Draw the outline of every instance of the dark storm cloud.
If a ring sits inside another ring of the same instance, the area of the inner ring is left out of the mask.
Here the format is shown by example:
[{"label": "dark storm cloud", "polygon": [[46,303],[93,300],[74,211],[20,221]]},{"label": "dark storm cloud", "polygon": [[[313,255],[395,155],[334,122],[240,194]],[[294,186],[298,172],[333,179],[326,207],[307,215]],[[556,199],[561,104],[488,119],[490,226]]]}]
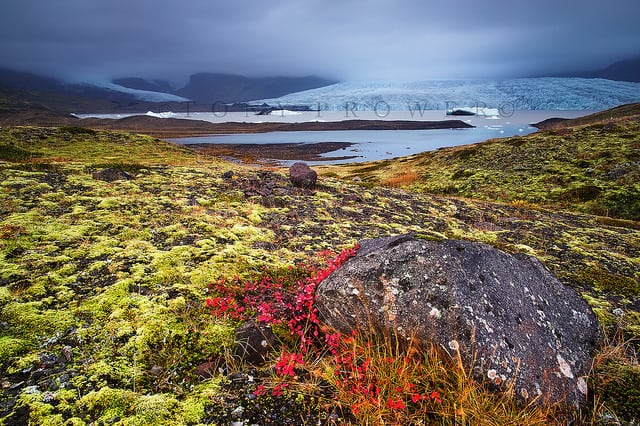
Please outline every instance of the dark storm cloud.
[{"label": "dark storm cloud", "polygon": [[284,0],[273,2],[246,0],[239,2],[200,0],[184,2],[162,0],[117,2],[112,0],[24,0],[3,6],[0,18],[0,66],[77,78],[107,79],[111,77],[137,75],[146,77],[179,78],[200,71],[230,72],[251,75],[290,75],[315,74],[344,79],[373,79],[380,78],[411,79],[477,77],[501,77],[600,68],[611,62],[640,54],[640,32],[637,28],[640,4],[637,0],[596,1],[549,0],[527,1],[488,0],[445,2],[418,0],[344,0],[340,1]]}]

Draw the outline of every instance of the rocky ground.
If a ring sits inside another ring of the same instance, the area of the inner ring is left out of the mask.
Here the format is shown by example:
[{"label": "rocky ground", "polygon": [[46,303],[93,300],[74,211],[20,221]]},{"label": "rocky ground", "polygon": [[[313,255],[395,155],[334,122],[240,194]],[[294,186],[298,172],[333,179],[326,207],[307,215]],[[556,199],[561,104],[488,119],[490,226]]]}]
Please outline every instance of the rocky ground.
[{"label": "rocky ground", "polygon": [[[440,150],[435,154],[441,163],[421,157],[352,168],[326,168],[315,189],[292,188],[284,170],[252,168],[226,162],[146,136],[74,127],[52,128],[12,127],[0,129],[0,401],[0,417],[5,424],[170,424],[229,423],[238,418],[260,423],[301,424],[309,415],[329,424],[345,413],[334,413],[316,393],[257,401],[251,396],[258,379],[269,373],[240,367],[202,377],[202,365],[225,357],[234,344],[233,323],[214,321],[204,304],[211,283],[222,277],[252,277],[264,270],[282,270],[325,249],[340,250],[364,239],[413,231],[427,238],[454,238],[485,242],[506,251],[530,253],[587,300],[610,335],[617,331],[627,337],[640,336],[640,229],[632,207],[621,208],[617,218],[593,214],[587,199],[562,199],[562,210],[552,203],[539,203],[526,184],[513,196],[491,196],[475,178],[481,169],[457,162],[463,149]],[[574,129],[566,138],[572,142],[596,135],[628,143],[631,149],[610,154],[617,166],[587,155],[585,168],[568,158],[574,178],[555,184],[569,190],[582,177],[574,171],[591,168],[596,178],[620,167],[632,168],[602,184],[599,195],[618,190],[630,207],[638,203],[632,162],[637,161],[638,125],[619,122],[615,136],[608,129]],[[518,164],[527,168],[527,159],[538,165],[544,148],[534,136],[487,144],[520,153],[520,161],[494,168],[505,174]],[[639,381],[638,364],[627,362],[610,366],[612,379],[600,394],[614,406],[619,391]],[[109,182],[95,178],[93,173],[106,167],[127,172],[131,178]],[[455,180],[460,188],[448,191],[433,190],[429,175]],[[410,171],[419,177],[388,181]],[[536,146],[535,156],[527,157],[523,147]],[[556,134],[545,134],[546,140],[565,141]],[[554,179],[553,167],[543,170],[547,179]],[[452,168],[463,170],[456,181]],[[435,164],[450,167],[436,173]],[[247,415],[233,414],[241,406]],[[505,177],[506,187],[516,185]]]}]

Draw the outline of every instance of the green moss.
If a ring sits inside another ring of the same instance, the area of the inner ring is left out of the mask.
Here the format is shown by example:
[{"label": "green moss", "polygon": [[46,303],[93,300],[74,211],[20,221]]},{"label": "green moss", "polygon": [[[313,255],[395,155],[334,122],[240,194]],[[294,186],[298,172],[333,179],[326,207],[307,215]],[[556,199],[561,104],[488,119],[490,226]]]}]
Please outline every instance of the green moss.
[{"label": "green moss", "polygon": [[[142,395],[129,391],[104,387],[98,391],[89,393],[78,402],[79,409],[87,420],[102,422],[112,422],[115,418],[118,425],[136,425],[140,426],[147,425],[151,426],[160,425],[180,425],[197,424],[202,420],[205,414],[205,408],[211,403],[206,397],[188,397],[183,401],[178,401],[175,396],[166,394],[156,394]],[[206,394],[206,389],[200,385],[198,395]],[[217,386],[213,387],[209,384],[209,389],[217,391]]]},{"label": "green moss", "polygon": [[621,275],[609,272],[605,269],[596,267],[587,267],[577,272],[574,277],[576,281],[592,286],[601,291],[607,293],[624,296],[640,296],[640,281],[631,277]]},{"label": "green moss", "polygon": [[88,128],[76,126],[63,126],[58,129],[59,132],[63,133],[67,133],[73,135],[88,135],[93,136],[97,135],[97,131]]},{"label": "green moss", "polygon": [[4,365],[10,360],[15,357],[20,355],[26,351],[29,346],[27,341],[22,339],[10,337],[11,336],[0,336],[0,366]]},{"label": "green moss", "polygon": [[7,368],[7,373],[14,374],[26,369],[30,368],[36,365],[40,362],[40,355],[38,352],[34,352],[32,345],[28,348],[32,351],[25,355],[15,357],[11,360],[11,364]]},{"label": "green moss", "polygon": [[78,404],[81,411],[85,413],[88,420],[95,421],[109,422],[115,419],[120,419],[132,415],[135,411],[135,404],[137,396],[134,392],[125,390],[104,387],[99,390],[88,394],[81,398]]},{"label": "green moss", "polygon": [[443,235],[435,232],[431,233],[419,233],[415,235],[416,238],[421,239],[428,241],[434,241],[438,242],[443,241],[447,238]]},{"label": "green moss", "polygon": [[0,318],[8,323],[12,332],[17,336],[33,341],[35,339],[52,336],[63,332],[74,324],[73,315],[70,315],[69,311],[60,307],[53,309],[46,309],[46,301],[21,303],[13,302],[5,305],[0,314]]},{"label": "green moss", "polygon": [[97,163],[92,165],[92,168],[97,169],[103,169],[107,168],[124,171],[134,175],[149,168],[147,166],[139,163],[121,161],[117,161],[113,162]]},{"label": "green moss", "polygon": [[0,308],[1,310],[3,306],[7,304],[12,300],[12,296],[10,291],[8,287],[2,286],[4,287],[0,287]]},{"label": "green moss", "polygon": [[613,307],[611,303],[605,300],[597,299],[586,293],[583,293],[581,296],[589,305],[595,314],[601,326],[606,329],[612,329],[616,327],[618,322],[617,318],[612,314]]},{"label": "green moss", "polygon": [[21,393],[17,399],[16,404],[17,407],[28,407],[29,413],[29,424],[62,426],[64,425],[63,415],[55,413],[55,409],[52,404],[43,402],[43,397],[42,392],[35,390],[29,390],[31,391]]},{"label": "green moss", "polygon": [[29,160],[38,155],[25,149],[9,144],[0,143],[0,160],[5,161],[17,162]]}]

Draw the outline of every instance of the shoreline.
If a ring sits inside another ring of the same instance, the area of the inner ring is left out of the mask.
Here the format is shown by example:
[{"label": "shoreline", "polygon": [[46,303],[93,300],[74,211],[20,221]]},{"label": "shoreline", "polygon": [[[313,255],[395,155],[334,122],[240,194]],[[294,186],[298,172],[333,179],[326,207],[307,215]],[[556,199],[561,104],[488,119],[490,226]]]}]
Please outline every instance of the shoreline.
[{"label": "shoreline", "polygon": [[21,112],[0,114],[0,126],[41,126],[48,127],[75,126],[99,130],[116,130],[149,135],[158,138],[176,138],[225,134],[301,131],[350,130],[417,130],[473,128],[473,126],[461,120],[452,119],[442,120],[380,120],[358,119],[340,121],[282,122],[230,122],[216,123],[200,120],[172,118],[159,118],[147,116],[131,116],[119,119],[99,118],[78,118],[73,116],[50,112],[26,110]]},{"label": "shoreline", "polygon": [[326,142],[308,143],[300,142],[298,143],[279,143],[257,144],[209,144],[205,143],[197,144],[184,144],[183,146],[203,154],[218,157],[229,157],[237,159],[244,163],[266,163],[293,161],[308,161],[325,162],[354,159],[360,157],[359,155],[342,155],[326,157],[322,156],[322,154],[346,149],[357,144],[349,142]]},{"label": "shoreline", "polygon": [[123,130],[146,134],[161,138],[176,138],[228,134],[281,132],[304,131],[353,130],[420,130],[473,128],[473,126],[460,120],[422,121],[416,121],[396,120],[392,121],[376,120],[351,120],[332,122],[304,122],[288,123],[272,122],[254,123],[236,122],[214,123],[197,120],[166,118],[158,118],[143,116],[135,116],[117,120],[109,119],[85,119],[77,125],[87,124],[87,127],[114,130]]}]

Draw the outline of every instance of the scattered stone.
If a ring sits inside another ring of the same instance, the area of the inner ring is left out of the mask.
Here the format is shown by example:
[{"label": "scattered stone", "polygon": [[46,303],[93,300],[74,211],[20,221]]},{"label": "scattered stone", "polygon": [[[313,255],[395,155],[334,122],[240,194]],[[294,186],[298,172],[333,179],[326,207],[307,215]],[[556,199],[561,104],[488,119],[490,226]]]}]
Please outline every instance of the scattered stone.
[{"label": "scattered stone", "polygon": [[304,188],[307,189],[311,189],[315,187],[317,180],[317,173],[312,169],[304,162],[296,162],[290,167],[289,172],[290,181],[294,187]]},{"label": "scattered stone", "polygon": [[100,171],[94,172],[92,174],[93,179],[100,180],[108,182],[112,182],[122,180],[131,180],[135,178],[129,173],[125,171],[116,169],[106,168]]},{"label": "scattered stone", "polygon": [[640,174],[640,163],[636,162],[626,162],[616,166],[606,173],[605,178],[611,180],[617,180],[630,174]]},{"label": "scattered stone", "polygon": [[40,356],[40,368],[44,369],[53,368],[56,364],[58,360],[58,359],[55,355],[46,353]]},{"label": "scattered stone", "polygon": [[587,304],[571,289],[563,285],[534,258],[526,255],[509,255],[485,244],[450,240],[440,242],[422,240],[410,235],[372,240],[363,241],[356,257],[349,260],[320,284],[317,289],[316,303],[321,319],[329,325],[345,333],[358,329],[416,339],[421,346],[434,344],[455,356],[458,352],[467,366],[474,362],[474,375],[478,379],[491,381],[494,389],[507,389],[511,384],[521,399],[530,400],[540,395],[543,401],[579,404],[585,402],[584,379],[591,365],[591,355],[602,334],[595,316]]},{"label": "scattered stone", "polygon": [[36,385],[31,385],[26,387],[21,391],[25,394],[39,394],[42,392],[38,389],[40,388]]},{"label": "scattered stone", "polygon": [[25,381],[22,381],[17,383],[11,384],[8,388],[8,390],[11,391],[22,388],[26,383]]},{"label": "scattered stone", "polygon": [[[155,376],[159,376],[162,372],[163,370],[161,366],[155,365],[150,369],[150,373]],[[209,369],[207,367],[207,373]]]},{"label": "scattered stone", "polygon": [[66,362],[70,362],[72,360],[73,356],[73,350],[71,346],[67,345],[65,345],[62,349],[62,355],[63,355]]},{"label": "scattered stone", "polygon": [[262,324],[251,321],[235,329],[236,341],[235,356],[247,363],[254,366],[259,366],[265,363],[266,357],[272,348],[276,339],[270,326],[266,324]]},{"label": "scattered stone", "polygon": [[237,420],[241,420],[245,409],[243,406],[239,406],[236,408],[230,413],[232,417],[233,418]]}]

